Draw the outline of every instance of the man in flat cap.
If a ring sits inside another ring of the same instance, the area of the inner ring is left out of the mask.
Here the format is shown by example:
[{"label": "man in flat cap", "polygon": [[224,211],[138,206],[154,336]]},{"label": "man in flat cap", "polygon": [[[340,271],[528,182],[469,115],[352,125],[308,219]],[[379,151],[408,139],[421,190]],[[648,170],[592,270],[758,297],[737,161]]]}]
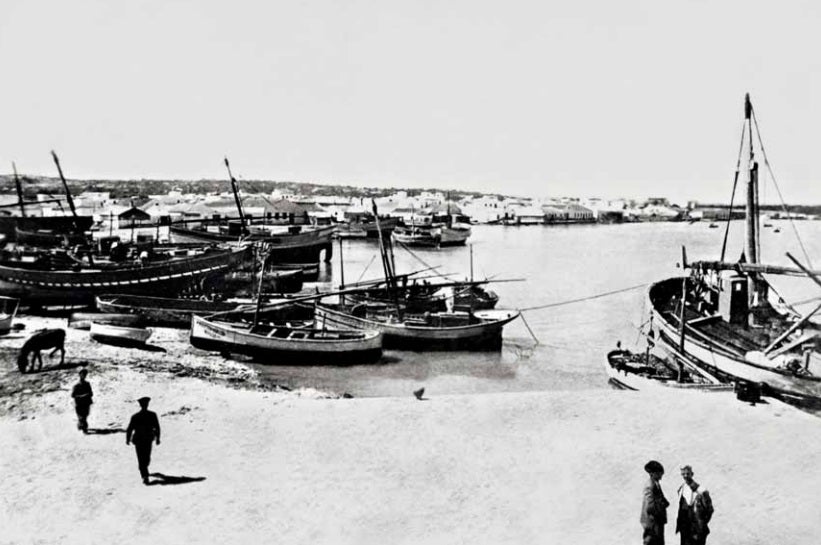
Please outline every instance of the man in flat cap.
[{"label": "man in flat cap", "polygon": [[664,468],[659,462],[652,460],[646,464],[644,469],[649,475],[649,480],[644,488],[642,509],[640,520],[643,530],[643,545],[664,545],[664,526],[667,521],[666,511],[669,504],[664,495],[660,486],[660,481],[664,473]]},{"label": "man in flat cap", "polygon": [[74,385],[71,394],[75,404],[75,411],[78,419],[77,428],[84,433],[88,433],[88,424],[87,420],[93,400],[93,392],[90,383],[86,381],[87,370],[84,368],[79,371],[79,379],[78,383]]},{"label": "man in flat cap", "polygon": [[693,478],[694,474],[691,466],[685,465],[680,468],[683,482],[678,491],[679,502],[676,526],[676,532],[681,534],[681,545],[704,545],[710,530],[708,525],[713,513],[713,507],[710,495],[706,488],[698,483]]},{"label": "man in flat cap", "polygon": [[141,409],[131,417],[126,433],[126,445],[130,444],[133,438],[137,457],[139,470],[144,484],[149,484],[149,476],[148,467],[150,463],[152,445],[152,441],[156,440],[156,444],[160,445],[160,427],[157,414],[147,409],[150,401],[150,397],[142,397],[137,401],[140,405]]}]

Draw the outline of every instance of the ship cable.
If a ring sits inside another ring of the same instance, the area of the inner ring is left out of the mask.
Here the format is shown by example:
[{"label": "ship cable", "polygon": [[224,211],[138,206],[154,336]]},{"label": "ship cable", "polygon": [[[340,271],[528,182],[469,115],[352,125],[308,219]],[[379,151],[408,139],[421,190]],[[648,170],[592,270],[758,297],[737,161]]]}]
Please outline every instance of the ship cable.
[{"label": "ship cable", "polygon": [[650,283],[641,283],[643,284],[636,285],[621,289],[570,300],[531,307],[519,309],[522,312],[539,310],[587,301],[621,293],[646,287]]},{"label": "ship cable", "polygon": [[786,215],[795,234],[810,269],[813,269],[813,266],[803,241],[798,231],[792,216],[789,212],[769,161],[764,146],[760,130],[754,110],[752,110],[752,119],[755,126],[759,144],[764,159],[764,163],[768,170],[771,179],[779,197],[782,209]]},{"label": "ship cable", "polygon": [[523,314],[520,312],[519,316],[530,334],[533,338],[537,346],[541,343],[538,339],[526,320]]},{"label": "ship cable", "polygon": [[732,218],[734,200],[740,173],[741,164],[744,142],[744,137],[746,125],[746,118],[742,124],[740,144],[731,197],[727,220],[723,240],[720,261],[724,261],[730,225]]}]

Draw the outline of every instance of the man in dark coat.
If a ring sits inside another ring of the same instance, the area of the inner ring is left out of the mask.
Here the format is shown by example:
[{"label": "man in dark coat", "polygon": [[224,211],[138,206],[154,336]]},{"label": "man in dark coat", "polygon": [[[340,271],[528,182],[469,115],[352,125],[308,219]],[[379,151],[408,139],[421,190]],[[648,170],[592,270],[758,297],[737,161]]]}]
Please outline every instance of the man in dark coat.
[{"label": "man in dark coat", "polygon": [[710,531],[708,525],[713,513],[713,507],[710,495],[706,488],[698,483],[693,478],[694,473],[690,465],[681,466],[681,474],[684,482],[678,489],[679,504],[676,528],[676,532],[681,534],[681,545],[704,545]]},{"label": "man in dark coat", "polygon": [[659,483],[664,473],[663,466],[656,460],[652,460],[645,465],[645,471],[651,476],[644,488],[642,509],[640,520],[643,530],[643,545],[664,545],[664,526],[667,521],[666,511],[669,503],[664,496]]},{"label": "man in dark coat", "polygon": [[75,411],[78,419],[77,428],[84,433],[88,433],[88,427],[87,418],[90,411],[90,407],[93,402],[93,392],[90,383],[86,382],[87,370],[82,368],[79,372],[79,382],[73,386],[72,395],[75,405]]},{"label": "man in dark coat", "polygon": [[149,476],[148,467],[150,463],[152,445],[152,441],[156,440],[156,444],[160,445],[160,427],[157,415],[153,412],[148,410],[148,405],[150,401],[150,397],[143,397],[138,400],[141,409],[131,417],[126,433],[126,444],[129,445],[133,438],[137,457],[139,470],[144,484],[149,484]]}]

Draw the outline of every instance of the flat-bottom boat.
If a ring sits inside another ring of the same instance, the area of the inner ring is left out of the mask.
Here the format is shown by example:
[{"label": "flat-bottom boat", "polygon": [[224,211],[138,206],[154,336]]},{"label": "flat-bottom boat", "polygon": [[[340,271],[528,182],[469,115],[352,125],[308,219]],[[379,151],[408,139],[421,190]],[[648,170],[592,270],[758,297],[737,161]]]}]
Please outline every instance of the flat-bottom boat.
[{"label": "flat-bottom boat", "polygon": [[[234,310],[241,310],[245,308],[253,308],[253,305],[230,302],[207,301],[190,299],[155,297],[120,294],[107,294],[96,297],[97,307],[101,312],[116,316],[129,316],[139,315],[144,317],[144,325],[187,329],[190,325],[192,315],[206,315]],[[122,323],[109,322],[115,325],[130,325]]]},{"label": "flat-bottom boat", "polygon": [[146,320],[142,315],[135,313],[128,313],[122,312],[118,313],[112,312],[74,312],[69,317],[67,326],[73,329],[89,330],[92,324],[96,323],[100,325],[109,325],[125,327],[141,327],[146,325]]},{"label": "flat-bottom boat", "polygon": [[100,343],[128,347],[138,347],[143,346],[152,333],[150,329],[139,327],[128,327],[92,322],[90,328],[90,338]]},{"label": "flat-bottom boat", "polygon": [[691,367],[687,369],[675,369],[664,360],[653,354],[639,354],[626,350],[618,349],[608,352],[605,368],[611,383],[623,389],[634,390],[653,390],[663,388],[671,388],[687,390],[714,391],[733,391],[733,385],[721,383],[712,377],[700,372],[696,369]]},{"label": "flat-bottom boat", "polygon": [[381,357],[383,334],[377,330],[356,331],[318,328],[312,325],[297,328],[287,324],[258,324],[222,321],[194,316],[191,323],[190,341],[193,346],[205,350],[244,354],[252,357],[260,363],[272,365],[354,365],[377,362]]}]

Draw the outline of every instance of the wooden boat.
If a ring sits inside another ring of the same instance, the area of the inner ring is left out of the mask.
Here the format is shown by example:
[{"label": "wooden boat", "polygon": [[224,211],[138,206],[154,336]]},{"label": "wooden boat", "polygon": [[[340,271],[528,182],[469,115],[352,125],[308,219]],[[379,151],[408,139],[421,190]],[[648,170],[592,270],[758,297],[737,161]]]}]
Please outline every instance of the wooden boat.
[{"label": "wooden boat", "polygon": [[125,327],[140,327],[147,325],[145,317],[136,313],[128,313],[122,312],[118,313],[94,312],[73,312],[68,319],[68,326],[74,329],[89,330],[94,322],[101,325],[111,325]]},{"label": "wooden boat", "polygon": [[[718,261],[699,261],[689,264],[684,255],[683,267],[690,270],[690,276],[668,278],[652,284],[648,291],[653,331],[659,345],[679,352],[713,375],[729,381],[741,381],[762,385],[765,393],[794,403],[815,405],[821,402],[821,362],[818,343],[821,327],[809,320],[821,306],[802,316],[779,299],[764,274],[796,275],[808,277],[821,286],[821,278],[790,256],[797,268],[768,265],[759,262],[758,195],[758,163],[752,158],[747,165],[746,233],[742,259],[737,262],[726,262],[724,247]],[[747,95],[745,102],[745,127],[743,139],[750,144],[751,158],[755,139],[752,106]]]},{"label": "wooden boat", "polygon": [[17,261],[9,259],[0,261],[0,294],[19,298],[21,302],[32,305],[62,304],[66,305],[92,304],[96,295],[113,292],[163,296],[177,295],[185,291],[201,287],[209,280],[237,267],[246,259],[249,249],[243,247],[232,249],[202,248],[196,251],[188,250],[185,256],[163,258],[155,262],[137,262],[104,264],[99,262],[93,265],[75,260],[70,268],[53,269],[50,261]]},{"label": "wooden boat", "polygon": [[[296,293],[303,289],[303,272],[301,268],[290,270],[275,270],[264,273],[262,291],[266,293]],[[259,274],[251,271],[235,271],[226,275],[219,283],[217,291],[227,297],[252,297],[259,279]]]},{"label": "wooden boat", "polygon": [[464,245],[471,234],[472,228],[469,224],[461,223],[446,223],[442,222],[420,225],[413,224],[409,226],[397,226],[392,233],[392,237],[395,242],[408,246],[431,247],[442,247]]},{"label": "wooden boat", "polygon": [[251,308],[253,306],[239,303],[197,300],[192,299],[169,298],[121,294],[104,294],[96,297],[97,308],[103,313],[114,316],[133,316],[138,315],[143,318],[143,325],[186,329],[190,327],[192,315],[202,316],[221,312]]},{"label": "wooden boat", "polygon": [[430,311],[446,311],[449,305],[455,310],[467,311],[472,310],[492,310],[500,299],[495,292],[486,290],[481,286],[482,282],[460,282],[432,283],[412,282],[394,290],[396,294],[395,300],[391,290],[382,285],[367,289],[345,296],[346,301],[352,303],[381,303],[385,305],[400,304],[407,312],[416,313]]},{"label": "wooden boat", "polygon": [[0,335],[4,335],[9,333],[12,327],[13,320],[16,315],[19,305],[19,299],[11,297],[6,297],[0,296]]},{"label": "wooden boat", "polygon": [[272,253],[274,262],[298,263],[319,263],[321,251],[325,250],[325,262],[330,261],[332,254],[332,237],[336,229],[334,225],[317,227],[296,225],[286,226],[272,226],[265,229],[251,230],[244,237],[239,223],[216,222],[213,220],[199,220],[195,222],[185,222],[172,224],[169,229],[174,241],[183,242],[217,242],[221,243],[234,242],[239,240],[265,243],[268,250]]},{"label": "wooden boat", "polygon": [[151,335],[151,330],[140,327],[129,327],[117,326],[109,324],[99,324],[92,321],[90,329],[90,338],[101,343],[127,347],[142,346]]},{"label": "wooden boat", "polygon": [[[29,244],[38,245],[33,240],[25,238],[31,233],[49,233],[53,235],[60,233],[67,233],[72,237],[76,237],[90,230],[94,222],[93,216],[79,216],[75,217],[67,216],[40,217],[28,216],[24,217],[18,216],[6,216],[0,215],[0,234],[5,235],[6,242],[16,242],[20,244]],[[22,233],[24,239],[18,240],[18,233]],[[54,236],[48,239],[49,243],[55,240]],[[61,237],[58,244],[63,242]]]},{"label": "wooden boat", "polygon": [[623,389],[636,390],[652,390],[662,388],[673,388],[685,390],[716,391],[729,391],[733,390],[733,385],[721,383],[717,379],[694,368],[678,370],[673,368],[667,361],[652,354],[639,354],[624,350],[619,349],[608,352],[605,367],[611,383]]},{"label": "wooden boat", "polygon": [[503,326],[518,317],[520,312],[513,310],[489,310],[473,312],[428,312],[421,314],[400,314],[389,305],[377,304],[339,305],[317,303],[315,313],[318,327],[378,330],[384,334],[384,347],[417,351],[442,350],[492,351],[501,349]]},{"label": "wooden boat", "polygon": [[390,236],[393,231],[399,224],[399,218],[389,217],[381,217],[378,226],[373,216],[370,212],[361,212],[355,213],[345,212],[345,221],[337,226],[337,236],[340,238],[364,238],[377,239],[379,236],[378,229],[382,230],[382,236]]},{"label": "wooden boat", "polygon": [[193,346],[206,350],[245,354],[253,357],[260,363],[273,365],[351,365],[371,363],[378,361],[382,353],[382,333],[377,330],[353,331],[310,326],[304,327],[292,327],[287,324],[258,324],[222,321],[194,316],[191,323],[190,341]]}]

